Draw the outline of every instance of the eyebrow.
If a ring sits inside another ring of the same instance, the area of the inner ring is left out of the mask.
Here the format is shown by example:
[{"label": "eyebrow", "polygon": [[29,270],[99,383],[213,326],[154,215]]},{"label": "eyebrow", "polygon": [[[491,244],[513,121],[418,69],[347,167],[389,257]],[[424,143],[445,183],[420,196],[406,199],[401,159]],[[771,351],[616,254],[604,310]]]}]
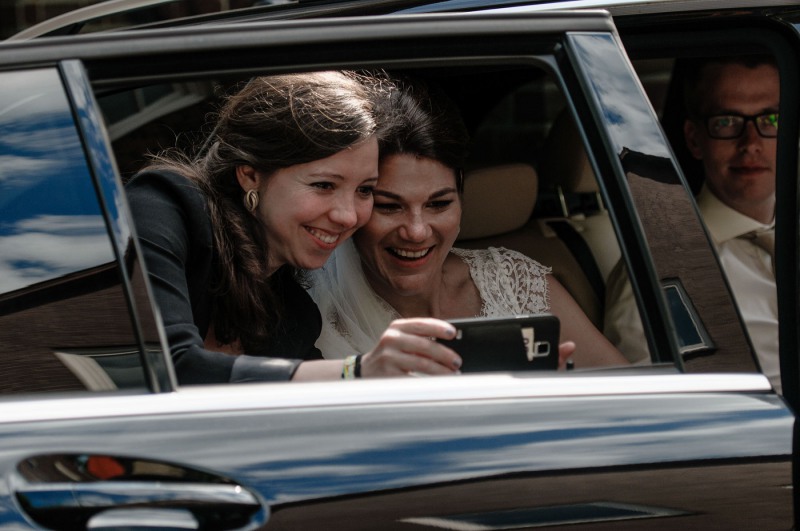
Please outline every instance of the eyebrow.
[{"label": "eyebrow", "polygon": [[[710,116],[731,115],[743,115],[745,114],[737,110],[729,109],[722,109],[720,110],[716,110],[709,113]],[[762,109],[755,114],[756,116],[764,114],[777,113],[779,112],[778,108],[770,106]]]},{"label": "eyebrow", "polygon": [[[340,180],[346,180],[345,176],[337,173],[329,173],[322,171],[324,172],[318,172],[309,174],[309,177],[314,178],[332,178]],[[379,177],[377,176],[373,176],[366,179],[364,181],[377,181]]]},{"label": "eyebrow", "polygon": [[[400,195],[384,190],[377,189],[373,191],[373,195],[376,195],[399,201],[403,199]],[[447,195],[451,193],[455,193],[458,191],[454,188],[446,188],[435,192],[429,196],[429,200],[438,198]]]}]

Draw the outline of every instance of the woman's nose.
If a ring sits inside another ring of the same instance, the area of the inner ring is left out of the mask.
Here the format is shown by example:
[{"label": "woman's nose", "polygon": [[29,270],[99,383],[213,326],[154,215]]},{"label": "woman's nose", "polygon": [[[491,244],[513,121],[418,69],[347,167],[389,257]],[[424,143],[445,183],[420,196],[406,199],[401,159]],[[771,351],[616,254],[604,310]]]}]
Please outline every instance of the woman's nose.
[{"label": "woman's nose", "polygon": [[354,202],[351,198],[345,197],[343,193],[342,196],[335,198],[331,209],[329,213],[330,220],[343,228],[348,229],[354,227],[358,221],[358,217]]},{"label": "woman's nose", "polygon": [[414,213],[416,214],[411,214],[402,227],[401,232],[401,236],[406,240],[416,242],[421,242],[427,239],[431,233],[431,229],[429,224],[422,215]]}]

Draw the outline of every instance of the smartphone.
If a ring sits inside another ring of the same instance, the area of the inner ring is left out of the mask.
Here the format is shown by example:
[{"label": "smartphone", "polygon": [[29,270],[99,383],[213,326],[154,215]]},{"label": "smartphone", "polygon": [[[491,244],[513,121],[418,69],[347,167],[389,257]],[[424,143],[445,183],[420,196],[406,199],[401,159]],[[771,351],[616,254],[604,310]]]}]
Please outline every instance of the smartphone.
[{"label": "smartphone", "polygon": [[458,353],[462,359],[461,372],[521,371],[532,370],[556,370],[558,366],[558,351],[560,328],[560,320],[552,314],[537,314],[508,317],[492,318],[474,318],[447,320],[457,328],[456,337],[451,340],[438,340]]}]

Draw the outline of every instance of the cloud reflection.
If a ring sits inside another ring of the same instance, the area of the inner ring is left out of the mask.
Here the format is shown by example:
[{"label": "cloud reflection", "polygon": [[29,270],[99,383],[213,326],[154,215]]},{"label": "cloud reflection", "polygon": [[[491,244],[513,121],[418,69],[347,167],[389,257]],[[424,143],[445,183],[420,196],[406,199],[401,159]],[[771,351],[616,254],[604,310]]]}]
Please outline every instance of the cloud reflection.
[{"label": "cloud reflection", "polygon": [[104,220],[101,216],[59,216],[52,215],[20,220],[0,237],[0,292],[7,292],[111,261],[113,257],[106,232]]},{"label": "cloud reflection", "polygon": [[578,34],[570,37],[578,52],[582,57],[581,64],[586,71],[586,76],[600,102],[605,121],[608,125],[618,154],[625,148],[650,155],[665,157],[670,156],[663,134],[657,125],[656,116],[649,102],[643,95],[638,81],[628,61],[621,54],[617,44],[611,36],[606,34]]}]

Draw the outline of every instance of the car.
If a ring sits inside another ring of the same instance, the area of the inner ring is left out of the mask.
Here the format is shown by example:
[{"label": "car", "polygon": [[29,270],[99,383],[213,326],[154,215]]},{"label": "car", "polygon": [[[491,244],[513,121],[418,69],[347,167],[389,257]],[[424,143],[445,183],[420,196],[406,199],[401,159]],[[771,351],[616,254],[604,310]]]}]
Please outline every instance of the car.
[{"label": "car", "polygon": [[[797,89],[798,46],[791,9],[720,10],[703,1],[708,11],[637,10],[563,10],[536,4],[483,13],[397,13],[402,3],[380,2],[339,12],[334,3],[257,8],[247,17],[238,13],[102,32],[8,40],[0,45],[0,287],[0,441],[0,527],[10,529],[311,529],[499,529],[570,526],[580,529],[789,528],[795,525],[793,479],[797,378],[797,127],[796,103],[784,97],[779,144],[778,269],[783,395],[777,394],[759,368],[675,151],[660,122],[658,93],[675,57],[695,50],[756,44],[778,57],[784,94]],[[514,246],[549,265],[596,324],[602,323],[601,284],[609,263],[622,257],[637,288],[652,364],[561,372],[497,372],[436,378],[178,386],[161,321],[137,242],[122,183],[141,167],[149,150],[203,141],[205,116],[227,89],[255,74],[337,68],[378,69],[421,76],[441,86],[461,108],[474,139],[460,246]],[[596,180],[588,194],[543,178],[548,156],[580,146]],[[557,222],[581,220],[593,220],[610,256],[597,252],[600,283],[572,252]],[[688,352],[664,288],[666,279],[689,301],[684,308],[703,331],[700,348]],[[415,2],[414,10],[431,10],[456,4]],[[557,145],[561,123],[573,140]]]}]

